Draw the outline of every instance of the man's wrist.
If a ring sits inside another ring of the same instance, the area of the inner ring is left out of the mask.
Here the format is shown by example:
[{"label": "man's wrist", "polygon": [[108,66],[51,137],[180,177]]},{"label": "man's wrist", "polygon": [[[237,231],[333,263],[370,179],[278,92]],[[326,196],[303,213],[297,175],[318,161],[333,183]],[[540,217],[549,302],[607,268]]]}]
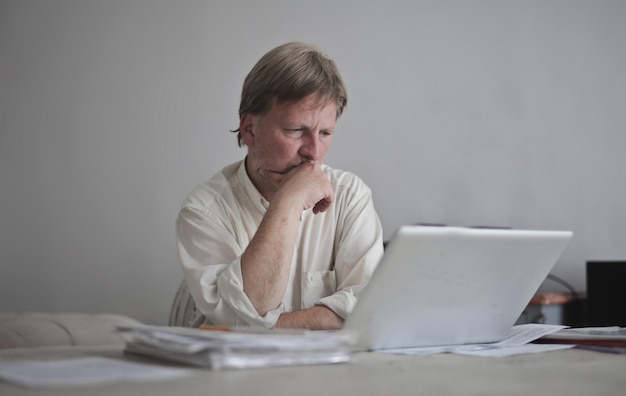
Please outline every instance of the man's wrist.
[{"label": "man's wrist", "polygon": [[282,313],[279,317],[274,328],[298,328],[314,330],[336,330],[341,328],[343,324],[343,319],[326,306],[318,305],[304,310]]}]

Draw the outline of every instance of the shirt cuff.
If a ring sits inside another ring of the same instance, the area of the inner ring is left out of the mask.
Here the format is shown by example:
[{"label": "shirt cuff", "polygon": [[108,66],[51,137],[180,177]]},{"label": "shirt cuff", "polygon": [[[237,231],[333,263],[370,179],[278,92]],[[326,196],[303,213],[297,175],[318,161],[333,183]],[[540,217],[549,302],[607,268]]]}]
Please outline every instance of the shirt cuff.
[{"label": "shirt cuff", "polygon": [[323,305],[329,308],[336,314],[345,320],[350,315],[354,308],[356,304],[357,300],[355,296],[351,290],[342,290],[331,295],[323,298],[314,304],[317,305]]}]

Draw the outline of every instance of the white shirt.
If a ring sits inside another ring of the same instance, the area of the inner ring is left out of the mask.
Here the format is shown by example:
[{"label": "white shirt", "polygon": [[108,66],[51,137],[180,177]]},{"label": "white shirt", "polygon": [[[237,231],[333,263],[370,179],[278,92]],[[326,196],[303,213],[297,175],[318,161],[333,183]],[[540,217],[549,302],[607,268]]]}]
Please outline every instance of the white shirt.
[{"label": "white shirt", "polygon": [[220,325],[273,327],[281,313],[308,308],[314,305],[325,305],[342,318],[346,318],[354,308],[359,293],[369,280],[383,253],[382,228],[372,202],[371,191],[360,178],[351,173],[337,170],[322,164],[322,169],[328,177],[335,192],[335,198],[328,211],[315,215],[310,209],[302,213],[292,260],[290,278],[281,305],[263,316],[259,315],[243,290],[240,258],[258,228],[269,205],[253,184],[247,174],[243,160],[225,168],[208,181],[197,186],[184,201],[177,222],[177,238],[180,261],[187,285],[199,311],[205,316],[205,323]]}]

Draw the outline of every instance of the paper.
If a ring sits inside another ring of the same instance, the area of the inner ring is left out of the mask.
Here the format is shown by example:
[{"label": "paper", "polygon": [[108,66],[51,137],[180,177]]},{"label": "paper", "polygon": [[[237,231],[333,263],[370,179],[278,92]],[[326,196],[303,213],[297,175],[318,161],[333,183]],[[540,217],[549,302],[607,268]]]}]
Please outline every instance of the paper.
[{"label": "paper", "polygon": [[549,336],[550,339],[573,340],[588,340],[592,341],[594,340],[617,341],[626,341],[626,327],[611,326],[609,327],[594,327],[572,328],[564,329]]},{"label": "paper", "polygon": [[535,353],[572,348],[574,345],[557,345],[531,344],[529,343],[542,337],[560,331],[568,326],[539,324],[525,324],[512,327],[505,337],[500,342],[484,344],[472,344],[428,347],[408,348],[403,348],[379,351],[387,353],[411,355],[429,355],[445,353],[451,353],[476,356],[493,357],[499,357],[531,353]]},{"label": "paper", "polygon": [[125,350],[130,353],[187,364],[202,366],[216,370],[222,369],[263,367],[305,364],[340,363],[348,361],[355,338],[352,334],[334,331],[284,330],[250,329],[203,330],[188,328],[138,325],[119,327],[127,340]]},{"label": "paper", "polygon": [[503,357],[524,354],[539,353],[558,350],[569,349],[573,348],[573,345],[557,344],[527,344],[525,345],[515,346],[509,347],[485,346],[474,349],[468,348],[461,348],[453,352],[453,353],[472,356],[493,357]]},{"label": "paper", "polygon": [[183,377],[189,375],[194,371],[189,369],[165,367],[100,357],[86,357],[69,359],[40,361],[21,361],[0,363],[0,379],[22,386],[43,388],[50,387],[76,386],[93,385],[113,382],[130,381],[162,380]]},{"label": "paper", "polygon": [[595,327],[573,328],[564,329],[556,333],[547,335],[542,338],[541,342],[549,344],[573,344],[580,349],[587,349],[602,352],[621,354],[626,354],[626,327],[611,326],[609,327]]}]

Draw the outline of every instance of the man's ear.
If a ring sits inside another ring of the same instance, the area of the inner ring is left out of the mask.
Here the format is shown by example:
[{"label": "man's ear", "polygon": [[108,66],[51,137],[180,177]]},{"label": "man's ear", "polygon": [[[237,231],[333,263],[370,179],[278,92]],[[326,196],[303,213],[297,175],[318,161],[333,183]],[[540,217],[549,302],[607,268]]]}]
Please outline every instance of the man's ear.
[{"label": "man's ear", "polygon": [[246,146],[250,147],[254,145],[255,133],[255,128],[256,118],[251,114],[247,113],[240,116],[240,124],[239,128],[243,141]]}]

